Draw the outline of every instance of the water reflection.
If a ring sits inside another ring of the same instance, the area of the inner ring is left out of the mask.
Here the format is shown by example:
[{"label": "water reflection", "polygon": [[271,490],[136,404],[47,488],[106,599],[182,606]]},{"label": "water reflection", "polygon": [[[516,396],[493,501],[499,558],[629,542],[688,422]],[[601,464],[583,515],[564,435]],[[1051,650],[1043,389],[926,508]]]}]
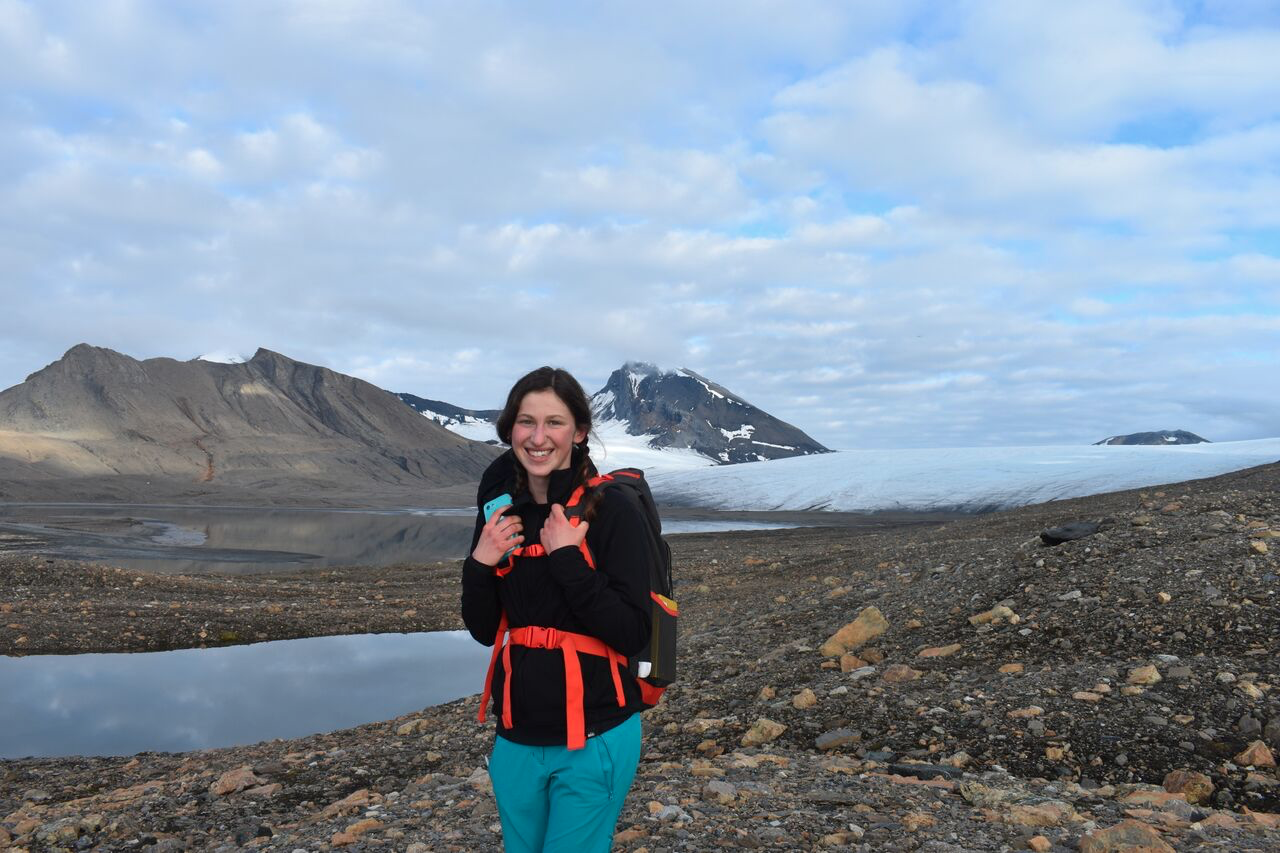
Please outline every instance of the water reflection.
[{"label": "water reflection", "polygon": [[311,638],[211,649],[134,654],[87,654],[67,656],[0,657],[0,758],[76,755],[126,755],[141,751],[183,751],[303,736],[390,718],[480,691],[490,652],[463,631]]},{"label": "water reflection", "polygon": [[[165,507],[115,505],[10,506],[0,506],[0,532],[16,537],[23,548],[68,559],[96,561],[138,570],[167,573],[259,573],[342,566],[379,566],[461,558],[470,544],[475,514],[471,508],[380,510],[348,510],[281,508]],[[709,517],[664,519],[664,533],[714,532],[788,527],[791,523]]]}]

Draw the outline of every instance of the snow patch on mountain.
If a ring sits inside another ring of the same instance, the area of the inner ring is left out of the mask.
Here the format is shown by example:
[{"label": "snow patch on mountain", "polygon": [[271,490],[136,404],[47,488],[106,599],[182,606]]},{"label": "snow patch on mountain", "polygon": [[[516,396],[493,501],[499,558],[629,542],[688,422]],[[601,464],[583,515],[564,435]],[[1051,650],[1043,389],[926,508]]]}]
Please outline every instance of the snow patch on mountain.
[{"label": "snow patch on mountain", "polygon": [[218,350],[198,356],[195,360],[214,363],[229,364],[240,364],[245,363],[249,360],[240,355],[233,353],[228,350]]},{"label": "snow patch on mountain", "polygon": [[834,511],[929,510],[984,511],[1207,477],[1280,460],[1280,438],[1184,445],[1059,446],[893,450],[847,450],[815,456],[801,456],[747,465],[714,466],[697,470],[658,472],[649,478],[657,499],[670,504],[728,510],[830,510]]}]

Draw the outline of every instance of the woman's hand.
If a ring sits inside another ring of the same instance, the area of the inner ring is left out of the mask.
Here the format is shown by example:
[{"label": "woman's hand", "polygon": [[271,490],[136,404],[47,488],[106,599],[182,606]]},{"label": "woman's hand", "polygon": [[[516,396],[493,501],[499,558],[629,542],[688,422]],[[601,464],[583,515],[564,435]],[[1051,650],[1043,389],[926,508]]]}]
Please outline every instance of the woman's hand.
[{"label": "woman's hand", "polygon": [[562,547],[570,546],[577,547],[583,542],[589,525],[583,517],[577,526],[573,526],[565,515],[563,507],[558,504],[553,504],[549,516],[542,529],[541,536],[541,541],[548,554]]},{"label": "woman's hand", "polygon": [[506,517],[504,513],[512,507],[508,504],[495,511],[483,527],[475,548],[471,556],[483,565],[496,566],[502,561],[503,554],[522,543],[524,538],[521,533],[523,526],[519,516]]}]

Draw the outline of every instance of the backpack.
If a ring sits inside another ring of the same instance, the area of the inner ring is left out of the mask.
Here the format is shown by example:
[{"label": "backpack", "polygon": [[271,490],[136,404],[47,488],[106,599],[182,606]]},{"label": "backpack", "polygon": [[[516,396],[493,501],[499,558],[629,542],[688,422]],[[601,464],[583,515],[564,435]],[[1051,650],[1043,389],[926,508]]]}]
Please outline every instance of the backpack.
[{"label": "backpack", "polygon": [[[629,669],[640,687],[642,699],[647,706],[656,705],[666,687],[675,681],[677,665],[677,633],[678,605],[674,599],[673,562],[669,545],[661,533],[661,521],[650,489],[641,469],[623,468],[591,479],[575,490],[565,505],[565,516],[576,526],[583,513],[583,504],[588,492],[600,489],[619,488],[631,490],[638,499],[651,541],[649,574],[651,623],[651,637],[648,647],[629,660]],[[594,562],[584,540],[582,552],[593,569]]]}]

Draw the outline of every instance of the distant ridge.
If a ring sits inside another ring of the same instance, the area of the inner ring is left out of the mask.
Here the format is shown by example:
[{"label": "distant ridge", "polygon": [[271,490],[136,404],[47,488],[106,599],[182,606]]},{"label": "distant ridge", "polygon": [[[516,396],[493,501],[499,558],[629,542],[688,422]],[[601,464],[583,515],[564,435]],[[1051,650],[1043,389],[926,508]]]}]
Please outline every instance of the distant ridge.
[{"label": "distant ridge", "polygon": [[688,448],[722,464],[760,461],[831,452],[797,428],[768,414],[720,385],[687,368],[663,372],[650,363],[630,362],[613,372],[603,388],[592,397],[593,412],[600,421],[623,421],[628,434],[647,437],[652,448]]},{"label": "distant ridge", "polygon": [[1207,439],[1183,430],[1160,430],[1162,431],[1142,432],[1110,437],[1094,443],[1096,445],[1180,445],[1204,443],[1210,443]]},{"label": "distant ridge", "polygon": [[133,489],[153,496],[237,488],[245,493],[323,501],[338,495],[367,496],[387,491],[404,492],[474,481],[497,451],[461,438],[409,410],[397,397],[365,381],[260,348],[248,362],[229,364],[195,359],[183,362],[161,357],[139,361],[109,349],[80,344],[20,384],[0,393],[0,496],[18,496],[47,481],[136,482]]},{"label": "distant ridge", "polygon": [[[407,393],[397,393],[396,396],[420,414],[446,428],[463,426],[472,427],[478,426],[482,427],[495,424],[501,410],[475,410],[462,408],[445,402],[423,398]],[[487,442],[497,444],[497,438],[489,438]]]}]

